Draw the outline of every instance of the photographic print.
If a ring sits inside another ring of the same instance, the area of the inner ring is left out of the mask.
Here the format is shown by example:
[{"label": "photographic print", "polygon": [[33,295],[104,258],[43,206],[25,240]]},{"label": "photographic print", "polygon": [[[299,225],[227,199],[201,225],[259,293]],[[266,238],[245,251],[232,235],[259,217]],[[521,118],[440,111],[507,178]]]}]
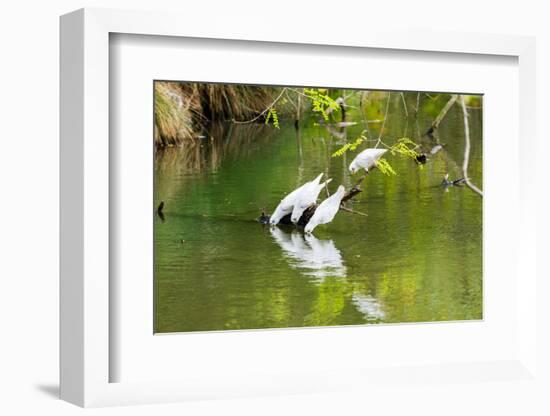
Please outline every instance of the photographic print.
[{"label": "photographic print", "polygon": [[268,86],[159,80],[154,82],[154,270],[154,333],[288,328],[477,320],[483,319],[482,231],[483,181],[483,95],[434,92],[368,90],[293,86]]}]

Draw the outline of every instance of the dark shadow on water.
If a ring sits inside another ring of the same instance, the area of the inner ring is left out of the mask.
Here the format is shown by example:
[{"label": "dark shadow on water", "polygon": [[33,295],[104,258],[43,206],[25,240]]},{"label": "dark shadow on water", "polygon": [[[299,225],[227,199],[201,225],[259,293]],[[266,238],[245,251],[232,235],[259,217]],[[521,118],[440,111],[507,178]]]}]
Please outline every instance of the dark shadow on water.
[{"label": "dark shadow on water", "polygon": [[36,390],[40,391],[40,392],[49,397],[57,400],[59,397],[60,392],[59,391],[59,385],[57,384],[38,384],[40,385],[35,385]]}]

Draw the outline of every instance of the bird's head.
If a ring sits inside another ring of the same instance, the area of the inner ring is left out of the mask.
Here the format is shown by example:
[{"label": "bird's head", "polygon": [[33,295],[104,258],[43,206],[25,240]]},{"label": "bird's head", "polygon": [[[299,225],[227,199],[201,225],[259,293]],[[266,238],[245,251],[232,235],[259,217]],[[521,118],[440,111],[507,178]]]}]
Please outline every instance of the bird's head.
[{"label": "bird's head", "polygon": [[355,174],[359,169],[355,162],[352,162],[349,167],[349,171],[351,174]]},{"label": "bird's head", "polygon": [[297,224],[301,216],[302,215],[297,215],[293,214],[291,217],[291,222],[295,224]]},{"label": "bird's head", "polygon": [[307,234],[311,234],[311,233],[313,229],[313,227],[311,223],[310,223],[306,224],[306,225],[304,229],[304,232]]}]

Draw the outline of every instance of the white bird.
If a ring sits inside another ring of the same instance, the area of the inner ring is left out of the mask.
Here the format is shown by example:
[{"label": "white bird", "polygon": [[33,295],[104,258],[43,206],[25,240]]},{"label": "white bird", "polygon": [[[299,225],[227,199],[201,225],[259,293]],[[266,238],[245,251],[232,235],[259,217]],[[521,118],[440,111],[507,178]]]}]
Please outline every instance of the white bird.
[{"label": "white bird", "polygon": [[331,222],[334,218],[339,209],[341,201],[344,196],[345,192],[344,186],[340,185],[335,193],[326,199],[318,206],[313,215],[305,227],[305,232],[309,234],[320,224],[326,224]]},{"label": "white bird", "polygon": [[367,148],[356,156],[349,166],[349,171],[354,174],[361,169],[364,169],[368,173],[370,169],[376,166],[376,162],[380,159],[383,154],[387,152],[387,149]]},{"label": "white bird", "polygon": [[286,215],[290,214],[292,211],[297,197],[303,189],[307,187],[311,184],[315,184],[318,185],[323,174],[324,173],[320,173],[313,181],[307,182],[284,197],[274,211],[270,218],[270,224],[274,225],[278,224],[281,219]]},{"label": "white bird", "polygon": [[321,184],[317,184],[313,182],[309,183],[308,186],[302,188],[302,189],[296,197],[291,217],[291,221],[296,224],[299,220],[305,210],[316,203],[319,194],[325,186],[333,180],[329,179]]}]

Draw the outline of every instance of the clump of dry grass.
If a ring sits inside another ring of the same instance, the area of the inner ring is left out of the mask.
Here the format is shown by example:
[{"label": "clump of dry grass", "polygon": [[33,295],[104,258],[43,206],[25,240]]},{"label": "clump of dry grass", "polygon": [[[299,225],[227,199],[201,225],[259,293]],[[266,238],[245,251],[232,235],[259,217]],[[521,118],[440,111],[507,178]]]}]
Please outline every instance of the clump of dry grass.
[{"label": "clump of dry grass", "polygon": [[197,83],[191,85],[194,94],[200,98],[200,105],[203,115],[210,120],[227,120],[252,118],[271,104],[275,93],[275,88],[242,85],[212,84]]},{"label": "clump of dry grass", "polygon": [[155,96],[155,143],[159,146],[169,146],[178,145],[190,140],[194,140],[201,128],[211,121],[236,120],[243,120],[250,119],[262,112],[271,104],[278,88],[240,85],[197,83],[173,82],[157,81],[154,86]]},{"label": "clump of dry grass", "polygon": [[196,104],[193,103],[193,97],[185,93],[178,83],[160,82],[155,82],[154,87],[154,113],[155,121],[154,132],[156,144],[162,146],[170,146],[179,144],[187,140],[192,140],[194,136],[194,125],[192,112]]}]

